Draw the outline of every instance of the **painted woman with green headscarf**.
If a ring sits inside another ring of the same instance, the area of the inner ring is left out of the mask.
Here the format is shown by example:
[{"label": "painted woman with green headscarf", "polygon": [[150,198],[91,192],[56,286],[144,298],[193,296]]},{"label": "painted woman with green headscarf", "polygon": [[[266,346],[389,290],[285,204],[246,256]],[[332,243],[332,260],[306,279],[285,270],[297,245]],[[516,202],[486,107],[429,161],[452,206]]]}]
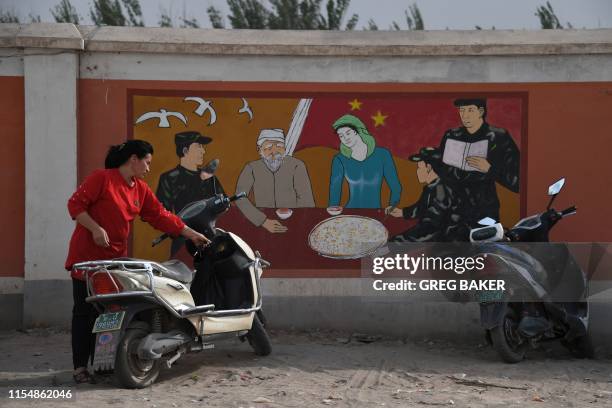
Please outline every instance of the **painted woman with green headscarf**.
[{"label": "painted woman with green headscarf", "polygon": [[343,179],[347,180],[349,187],[349,199],[344,208],[381,208],[381,185],[384,178],[390,189],[391,193],[388,206],[396,206],[400,199],[402,189],[391,153],[385,148],[377,147],[374,138],[360,119],[352,115],[344,115],[334,122],[333,127],[340,139],[340,152],[333,157],[332,164],[328,207],[339,206],[341,201]]}]

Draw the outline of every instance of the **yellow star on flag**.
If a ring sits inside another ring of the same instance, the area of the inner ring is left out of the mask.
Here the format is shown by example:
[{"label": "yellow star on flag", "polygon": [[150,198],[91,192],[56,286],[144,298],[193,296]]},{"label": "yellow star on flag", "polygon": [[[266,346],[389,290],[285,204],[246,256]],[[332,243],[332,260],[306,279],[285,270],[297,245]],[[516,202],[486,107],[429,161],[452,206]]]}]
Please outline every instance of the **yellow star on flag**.
[{"label": "yellow star on flag", "polygon": [[364,103],[355,98],[353,101],[347,102],[349,103],[351,107],[351,111],[357,110],[361,110],[361,105]]},{"label": "yellow star on flag", "polygon": [[385,124],[385,119],[388,118],[388,115],[383,115],[380,110],[378,110],[375,116],[371,116],[371,117],[374,121],[374,126],[377,127]]}]

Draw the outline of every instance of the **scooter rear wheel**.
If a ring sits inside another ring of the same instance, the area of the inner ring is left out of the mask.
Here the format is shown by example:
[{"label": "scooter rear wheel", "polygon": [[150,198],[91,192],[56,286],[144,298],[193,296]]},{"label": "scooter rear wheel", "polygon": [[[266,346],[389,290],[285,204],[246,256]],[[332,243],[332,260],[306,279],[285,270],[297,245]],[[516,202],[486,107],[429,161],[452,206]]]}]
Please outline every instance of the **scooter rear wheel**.
[{"label": "scooter rear wheel", "polygon": [[118,346],[115,367],[115,375],[120,385],[126,388],[144,388],[153,384],[158,377],[161,367],[161,360],[144,360],[140,359],[137,353],[137,348],[141,340],[150,333],[141,329],[127,329]]},{"label": "scooter rear wheel", "polygon": [[494,349],[495,349],[504,362],[511,363],[517,363],[524,360],[527,344],[518,332],[518,325],[519,321],[516,312],[506,305],[506,311],[502,320],[499,325],[490,330],[490,334]]},{"label": "scooter rear wheel", "polygon": [[266,356],[270,354],[272,350],[271,342],[267,333],[263,325],[259,319],[260,318],[255,314],[253,321],[252,327],[246,335],[246,337],[249,343],[254,350],[255,354],[259,356]]}]

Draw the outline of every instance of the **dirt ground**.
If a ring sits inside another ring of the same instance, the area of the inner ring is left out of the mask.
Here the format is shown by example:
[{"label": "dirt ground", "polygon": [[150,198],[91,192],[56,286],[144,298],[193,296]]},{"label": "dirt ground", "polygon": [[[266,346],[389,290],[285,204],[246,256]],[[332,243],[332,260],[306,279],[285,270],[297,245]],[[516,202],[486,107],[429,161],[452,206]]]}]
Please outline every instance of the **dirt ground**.
[{"label": "dirt ground", "polygon": [[[609,354],[597,360],[580,360],[571,358],[565,350],[554,343],[529,353],[527,360],[511,366],[499,361],[494,351],[484,343],[457,344],[425,339],[415,342],[405,342],[400,339],[366,338],[345,333],[319,332],[300,333],[275,331],[271,333],[274,345],[273,353],[266,357],[255,357],[248,344],[233,340],[218,343],[215,349],[185,356],[171,369],[164,369],[154,387],[142,390],[117,389],[111,376],[100,377],[98,385],[77,385],[72,384],[70,341],[69,333],[50,329],[26,331],[0,331],[0,407],[20,407],[40,404],[44,407],[192,407],[393,407],[436,406],[473,407],[612,407],[612,359]],[[8,390],[26,387],[54,387],[71,388],[76,397],[74,401],[44,401],[8,399]],[[368,344],[359,340],[376,340]]]}]

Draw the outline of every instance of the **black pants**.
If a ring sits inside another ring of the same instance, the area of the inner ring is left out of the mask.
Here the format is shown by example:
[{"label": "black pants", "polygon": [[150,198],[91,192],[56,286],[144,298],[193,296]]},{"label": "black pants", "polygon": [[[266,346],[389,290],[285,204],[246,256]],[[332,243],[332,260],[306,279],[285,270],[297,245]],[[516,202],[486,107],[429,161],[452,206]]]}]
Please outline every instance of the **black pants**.
[{"label": "black pants", "polygon": [[72,342],[73,364],[75,369],[79,367],[87,367],[89,359],[93,363],[94,350],[96,337],[92,332],[93,326],[98,314],[95,308],[90,304],[85,301],[87,294],[86,285],[85,281],[72,278],[74,304],[72,314]]}]

